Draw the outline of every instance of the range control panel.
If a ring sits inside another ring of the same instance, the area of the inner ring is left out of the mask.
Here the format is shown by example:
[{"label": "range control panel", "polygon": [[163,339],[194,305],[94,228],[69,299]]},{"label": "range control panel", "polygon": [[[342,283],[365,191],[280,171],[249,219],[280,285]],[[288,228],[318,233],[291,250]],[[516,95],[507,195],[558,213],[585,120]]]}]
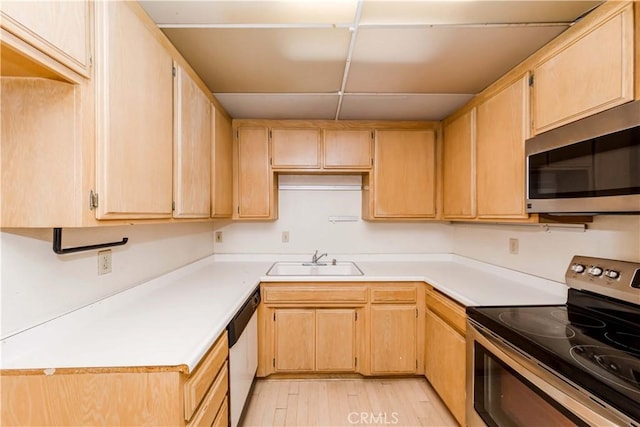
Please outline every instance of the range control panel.
[{"label": "range control panel", "polygon": [[583,256],[573,256],[573,258],[565,274],[566,284],[572,288],[587,290],[637,304],[640,304],[640,263]]}]

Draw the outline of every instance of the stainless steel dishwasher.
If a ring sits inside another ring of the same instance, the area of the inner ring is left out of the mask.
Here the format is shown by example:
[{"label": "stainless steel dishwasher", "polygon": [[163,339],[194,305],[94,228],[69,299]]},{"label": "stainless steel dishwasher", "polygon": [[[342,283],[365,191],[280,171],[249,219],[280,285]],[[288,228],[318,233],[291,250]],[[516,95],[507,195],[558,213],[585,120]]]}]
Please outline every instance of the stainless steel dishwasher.
[{"label": "stainless steel dishwasher", "polygon": [[227,326],[229,345],[229,353],[230,423],[231,427],[236,427],[239,423],[244,410],[245,404],[253,383],[258,364],[257,308],[260,302],[260,291],[259,286],[248,298]]}]

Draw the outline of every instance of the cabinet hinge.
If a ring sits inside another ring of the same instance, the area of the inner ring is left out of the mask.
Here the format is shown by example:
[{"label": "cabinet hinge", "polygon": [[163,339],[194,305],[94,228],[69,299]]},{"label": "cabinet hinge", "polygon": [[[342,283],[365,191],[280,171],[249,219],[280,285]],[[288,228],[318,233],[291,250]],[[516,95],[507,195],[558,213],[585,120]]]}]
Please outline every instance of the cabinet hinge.
[{"label": "cabinet hinge", "polygon": [[416,369],[418,369],[418,361],[416,358],[415,365]]},{"label": "cabinet hinge", "polygon": [[272,158],[270,158],[269,161],[270,165],[272,165]]},{"label": "cabinet hinge", "polygon": [[354,313],[355,317],[355,321],[359,320],[358,319],[358,313],[356,312]]},{"label": "cabinet hinge", "polygon": [[93,65],[93,57],[90,55],[88,59],[89,65],[91,68]]},{"label": "cabinet hinge", "polygon": [[176,205],[175,201],[172,201],[172,211],[175,211],[176,209]]},{"label": "cabinet hinge", "polygon": [[375,165],[374,164],[374,160],[375,159],[371,158],[371,166]]},{"label": "cabinet hinge", "polygon": [[276,319],[276,314],[274,311],[273,316],[273,320],[275,323]]},{"label": "cabinet hinge", "polygon": [[90,190],[89,199],[89,209],[92,210],[98,207],[99,203],[99,198],[97,193],[96,193],[92,190]]},{"label": "cabinet hinge", "polygon": [[534,76],[532,73],[529,77],[529,86],[533,86],[534,84]]},{"label": "cabinet hinge", "polygon": [[238,216],[240,213],[240,208],[238,205],[237,210]]},{"label": "cabinet hinge", "polygon": [[416,306],[415,312],[416,314],[416,319],[418,316],[418,309]]},{"label": "cabinet hinge", "polygon": [[372,129],[371,134],[371,138],[374,139],[374,132]]},{"label": "cabinet hinge", "polygon": [[174,66],[172,66],[172,76],[175,77],[177,72],[176,67]]},{"label": "cabinet hinge", "polygon": [[355,357],[355,367],[357,367],[358,363],[358,359],[359,358]]},{"label": "cabinet hinge", "polygon": [[272,361],[272,366],[275,367],[275,358],[273,358]]}]

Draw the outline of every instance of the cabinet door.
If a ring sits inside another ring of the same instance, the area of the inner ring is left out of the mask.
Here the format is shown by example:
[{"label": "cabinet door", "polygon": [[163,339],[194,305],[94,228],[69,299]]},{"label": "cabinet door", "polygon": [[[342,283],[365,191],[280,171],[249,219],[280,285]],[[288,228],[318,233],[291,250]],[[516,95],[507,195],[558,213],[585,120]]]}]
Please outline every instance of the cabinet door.
[{"label": "cabinet door", "polygon": [[601,23],[576,41],[534,68],[533,105],[534,134],[543,132],[621,104],[633,99],[633,10],[630,4],[618,14]]},{"label": "cabinet door", "polygon": [[425,367],[426,375],[430,382],[456,419],[461,425],[465,425],[465,397],[466,393],[465,382],[466,373],[465,354],[465,339],[439,317],[429,310],[426,311],[426,344]]},{"label": "cabinet door", "polygon": [[86,1],[37,1],[3,0],[0,4],[0,25],[21,39],[78,73],[86,77],[90,76],[89,68],[91,25],[91,12],[92,2]]},{"label": "cabinet door", "polygon": [[525,76],[480,105],[477,110],[477,205],[479,218],[526,218],[525,201],[525,160],[524,147],[527,136],[528,98],[528,77]]},{"label": "cabinet door", "polygon": [[210,217],[211,200],[211,103],[209,99],[183,68],[175,63],[176,71],[174,86],[174,191],[175,207],[173,217],[182,218]]},{"label": "cabinet door", "polygon": [[443,212],[444,218],[474,218],[476,214],[475,161],[475,121],[476,111],[474,107],[473,109],[456,119],[444,127],[443,162]]},{"label": "cabinet door", "polygon": [[232,216],[233,212],[233,142],[232,125],[230,120],[214,107],[212,107],[212,123],[213,127],[212,156],[212,168],[211,199],[212,203],[211,210],[211,216],[215,218],[227,218]]},{"label": "cabinet door", "polygon": [[355,337],[355,309],[318,309],[316,312],[316,344],[315,348],[316,352],[316,370],[336,372],[341,371],[355,371]]},{"label": "cabinet door", "polygon": [[269,164],[269,144],[267,128],[239,128],[237,143],[238,168],[237,173],[238,184],[237,191],[238,207],[237,214],[239,218],[270,218],[272,198],[272,179]]},{"label": "cabinet door", "polygon": [[324,129],[323,149],[324,167],[328,169],[370,169],[372,165],[372,155],[371,130],[338,130]]},{"label": "cabinet door", "polygon": [[435,216],[435,138],[433,130],[376,130],[375,134],[374,153],[374,172],[373,189],[374,217],[387,218],[427,218]]},{"label": "cabinet door", "polygon": [[96,216],[100,219],[123,218],[166,218],[172,216],[173,93],[172,58],[150,31],[138,15],[139,4],[126,2],[96,2],[96,48],[99,54],[96,62],[98,123],[97,128],[97,186],[99,197],[99,205]]},{"label": "cabinet door", "polygon": [[272,168],[320,168],[320,129],[279,129],[273,128],[271,132],[273,156],[272,163]]},{"label": "cabinet door", "polygon": [[370,344],[371,372],[375,374],[386,374],[415,373],[417,369],[416,351],[417,331],[417,309],[415,305],[371,305],[370,318],[371,329],[370,334]]},{"label": "cabinet door", "polygon": [[313,309],[277,309],[275,313],[275,371],[277,372],[314,371],[315,339],[315,313]]}]

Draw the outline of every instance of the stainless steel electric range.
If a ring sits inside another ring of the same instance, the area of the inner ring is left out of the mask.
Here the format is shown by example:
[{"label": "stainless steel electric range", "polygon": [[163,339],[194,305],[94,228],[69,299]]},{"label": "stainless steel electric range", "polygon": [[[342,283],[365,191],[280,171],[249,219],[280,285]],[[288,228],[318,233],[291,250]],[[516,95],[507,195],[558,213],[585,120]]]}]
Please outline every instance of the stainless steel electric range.
[{"label": "stainless steel electric range", "polygon": [[567,305],[498,307],[469,307],[467,311],[469,322],[467,338],[467,423],[471,426],[479,425],[500,426],[620,425],[640,427],[640,264],[575,255],[565,274],[569,287]]}]

